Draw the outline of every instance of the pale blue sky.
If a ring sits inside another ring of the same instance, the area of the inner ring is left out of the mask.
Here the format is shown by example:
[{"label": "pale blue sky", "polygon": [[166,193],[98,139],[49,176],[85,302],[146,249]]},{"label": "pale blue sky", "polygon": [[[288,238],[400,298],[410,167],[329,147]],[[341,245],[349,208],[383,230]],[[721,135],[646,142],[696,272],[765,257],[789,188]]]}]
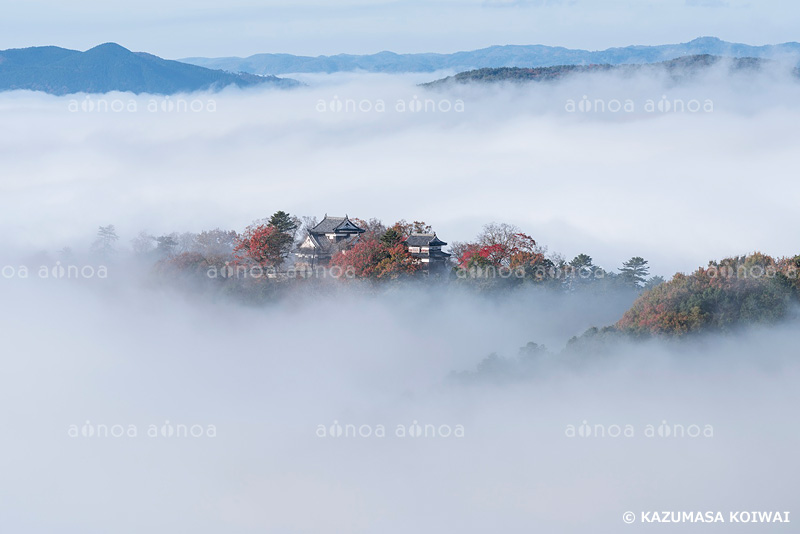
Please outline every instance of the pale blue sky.
[{"label": "pale blue sky", "polygon": [[102,42],[115,41],[131,49],[151,52],[166,57],[245,55],[261,52],[283,52],[299,54],[371,53],[383,50],[405,52],[470,50],[496,44],[543,44],[592,49],[633,44],[658,44],[688,41],[696,37],[711,35],[732,41],[761,44],[800,40],[800,6],[796,0],[401,0],[348,0],[333,3],[316,0],[170,0],[143,0],[123,4],[82,0],[5,0],[0,21],[0,49],[49,44],[84,50]]}]

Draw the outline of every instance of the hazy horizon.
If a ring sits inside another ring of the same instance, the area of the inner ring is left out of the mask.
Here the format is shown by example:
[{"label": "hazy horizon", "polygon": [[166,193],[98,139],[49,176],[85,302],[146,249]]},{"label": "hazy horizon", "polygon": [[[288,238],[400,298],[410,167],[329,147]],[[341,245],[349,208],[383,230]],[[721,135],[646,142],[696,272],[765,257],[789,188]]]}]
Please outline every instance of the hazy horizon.
[{"label": "hazy horizon", "polygon": [[[686,42],[700,36],[713,35],[727,41],[764,44],[796,40],[800,11],[795,3],[787,0],[767,0],[755,4],[742,0],[701,0],[636,2],[628,0],[605,0],[597,3],[584,0],[445,0],[434,4],[418,1],[353,0],[342,4],[322,4],[309,0],[301,2],[236,0],[220,7],[214,0],[157,2],[150,0],[136,3],[99,6],[88,0],[65,5],[49,0],[32,3],[17,3],[9,7],[0,25],[0,49],[51,44],[83,50],[104,42],[118,42],[129,48],[170,58],[238,56],[243,57],[263,52],[321,55],[340,53],[362,54],[390,50],[403,53],[472,50],[498,44],[544,44],[594,50],[638,44],[645,45]],[[438,20],[449,20],[444,26]]]},{"label": "hazy horizon", "polygon": [[479,50],[496,47],[515,46],[542,46],[572,50],[582,50],[594,52],[640,46],[645,47],[684,44],[700,39],[720,39],[721,41],[750,46],[773,46],[800,42],[796,39],[787,41],[739,42],[720,38],[714,35],[698,35],[692,38],[680,41],[647,42],[649,43],[635,42],[619,45],[592,48],[570,47],[555,42],[551,43],[537,42],[497,42],[476,48],[455,48],[444,50],[419,50],[415,51],[393,50],[382,48],[357,53],[346,50],[332,50],[311,54],[306,54],[295,52],[266,50],[245,54],[211,55],[207,56],[187,55],[180,57],[170,57],[162,56],[150,50],[144,50],[134,49],[124,43],[113,40],[95,43],[84,48],[72,48],[52,42],[22,46],[9,46],[5,49],[19,49],[23,48],[55,46],[61,48],[85,51],[103,44],[114,43],[134,52],[143,52],[152,53],[166,59],[178,60],[197,57],[219,58],[226,57],[238,57],[243,58],[260,54],[282,54],[312,57],[321,57],[341,55],[371,55],[386,52],[391,52],[399,55],[432,53],[437,54],[449,54]]}]

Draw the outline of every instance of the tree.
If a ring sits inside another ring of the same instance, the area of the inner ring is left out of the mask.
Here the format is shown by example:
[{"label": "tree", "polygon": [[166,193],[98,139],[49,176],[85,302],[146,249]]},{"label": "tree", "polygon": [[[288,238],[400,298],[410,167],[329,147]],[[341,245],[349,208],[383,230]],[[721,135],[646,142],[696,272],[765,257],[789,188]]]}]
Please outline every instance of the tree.
[{"label": "tree", "polygon": [[386,227],[382,222],[382,221],[376,218],[372,218],[368,220],[364,220],[355,218],[350,221],[366,231],[361,236],[362,239],[378,239],[386,231]]},{"label": "tree", "polygon": [[380,240],[381,243],[388,247],[392,247],[402,242],[403,240],[403,236],[396,227],[393,227],[388,229],[381,235]]},{"label": "tree", "polygon": [[175,236],[177,247],[177,253],[180,254],[192,252],[197,252],[197,242],[198,234],[190,232],[185,232]]},{"label": "tree", "polygon": [[458,261],[458,266],[464,269],[469,269],[477,267],[498,267],[502,266],[502,261],[508,256],[506,248],[502,245],[498,244],[481,246],[477,244],[473,244],[467,246]]},{"label": "tree", "polygon": [[665,278],[656,275],[648,279],[644,285],[643,289],[648,290],[652,289],[661,284],[665,283]]},{"label": "tree", "polygon": [[[529,235],[522,232],[517,226],[505,223],[492,223],[484,226],[477,239],[477,245],[482,248],[498,251],[502,251],[502,256],[497,264],[507,266],[511,264],[514,257],[520,254],[528,255],[537,254],[543,254],[546,250],[538,246],[535,240]],[[521,262],[518,258],[517,263]]]},{"label": "tree", "polygon": [[376,239],[368,239],[361,241],[348,250],[339,252],[333,256],[330,262],[330,266],[341,268],[344,273],[352,272],[354,276],[361,278],[380,279],[394,279],[417,272],[421,267],[414,257],[409,253],[407,248],[403,243],[389,244]]},{"label": "tree", "polygon": [[197,252],[183,252],[172,257],[160,259],[155,266],[156,271],[162,274],[180,274],[178,273],[198,275],[202,276],[207,274],[209,265],[208,260],[201,254]]},{"label": "tree", "polygon": [[131,242],[134,253],[138,255],[146,255],[153,251],[155,247],[155,236],[151,235],[145,231],[141,231]]},{"label": "tree", "polygon": [[577,256],[571,261],[568,263],[577,270],[579,270],[585,267],[589,268],[593,267],[593,259],[588,255],[582,253]]},{"label": "tree", "polygon": [[462,258],[467,251],[473,244],[465,242],[456,241],[450,243],[449,248],[450,252],[454,258],[458,259]]},{"label": "tree", "polygon": [[384,257],[375,267],[374,272],[376,278],[380,279],[385,278],[394,279],[412,274],[420,270],[421,266],[417,260],[409,253],[407,247],[401,243],[397,243],[393,245],[382,244],[384,251]]},{"label": "tree", "polygon": [[623,264],[623,267],[619,269],[621,279],[626,284],[638,288],[642,287],[649,273],[649,267],[647,267],[648,262],[640,257],[634,257]]},{"label": "tree", "polygon": [[156,243],[155,251],[157,255],[163,258],[173,257],[176,253],[178,246],[177,234],[169,234],[167,235],[160,236],[155,239]]},{"label": "tree", "polygon": [[[464,245],[458,244],[461,251],[458,261],[460,267],[465,268],[490,266],[499,267],[516,267],[527,263],[534,262],[544,257],[542,248],[538,247],[535,240],[528,235],[517,231],[516,227],[504,224],[498,225],[493,223],[484,227],[484,232],[480,235],[477,243]],[[514,229],[515,233],[507,233]]]},{"label": "tree", "polygon": [[281,210],[279,210],[272,215],[268,224],[276,228],[279,232],[291,234],[294,238],[294,233],[300,225],[300,221],[295,217],[290,216],[289,214]]},{"label": "tree", "polygon": [[292,251],[294,244],[296,232],[301,223],[297,217],[293,217],[283,211],[277,211],[270,218],[268,225],[276,230],[272,235],[272,246],[277,247],[280,258],[275,265],[278,266],[287,258]]},{"label": "tree", "polygon": [[592,257],[586,254],[582,253],[573,258],[569,263],[569,279],[567,282],[567,289],[576,289],[580,287],[584,287],[589,283],[593,281],[595,276],[603,270],[594,266]]},{"label": "tree", "polygon": [[294,245],[295,233],[301,222],[298,218],[294,217],[283,211],[276,211],[268,221],[263,220],[257,221],[246,228],[242,235],[236,237],[233,250],[235,261],[239,263],[246,262],[253,262],[263,267],[279,267],[285,260],[291,252]]},{"label": "tree", "polygon": [[109,225],[107,226],[100,226],[97,233],[95,241],[91,244],[91,251],[107,257],[115,252],[114,245],[118,239],[114,225]]},{"label": "tree", "polygon": [[710,262],[707,268],[700,268],[690,275],[676,274],[670,281],[663,283],[640,295],[616,325],[618,330],[633,334],[657,334],[680,335],[694,331],[707,330],[728,331],[739,326],[757,324],[771,324],[785,319],[792,314],[800,300],[798,290],[792,283],[787,264],[760,253],[755,253],[748,256],[726,258],[719,262]]},{"label": "tree", "polygon": [[501,245],[507,249],[510,250],[519,244],[519,236],[525,236],[517,226],[506,223],[500,223],[492,222],[484,226],[481,232],[478,236],[478,244],[482,246]]},{"label": "tree", "polygon": [[195,242],[198,251],[206,257],[219,256],[227,256],[232,253],[238,236],[235,231],[225,231],[218,228],[208,231],[204,231],[197,235]]},{"label": "tree", "polygon": [[407,237],[413,233],[426,234],[432,233],[432,227],[423,221],[415,221],[411,223],[406,222],[403,218],[392,226],[404,236]]},{"label": "tree", "polygon": [[532,253],[524,252],[513,255],[510,264],[510,268],[516,270],[521,269],[523,276],[536,282],[552,281],[555,276],[555,270],[553,262],[549,259],[545,257],[543,253],[537,252]]},{"label": "tree", "polygon": [[237,237],[234,249],[234,255],[236,263],[245,263],[252,262],[264,267],[277,267],[283,262],[286,245],[286,234],[282,234],[276,227],[265,224],[253,224],[245,229],[241,236]]}]

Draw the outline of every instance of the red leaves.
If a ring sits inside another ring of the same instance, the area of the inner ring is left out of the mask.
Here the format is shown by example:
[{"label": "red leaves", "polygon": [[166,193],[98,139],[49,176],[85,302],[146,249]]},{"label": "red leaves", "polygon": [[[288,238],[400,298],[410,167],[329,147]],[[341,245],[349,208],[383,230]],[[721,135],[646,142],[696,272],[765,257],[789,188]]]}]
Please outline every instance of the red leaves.
[{"label": "red leaves", "polygon": [[459,259],[459,265],[464,268],[476,266],[484,266],[491,265],[499,267],[509,256],[507,248],[504,245],[498,244],[484,246],[468,245],[466,250]]},{"label": "red leaves", "polygon": [[495,243],[482,245],[478,244],[469,244],[464,252],[458,260],[459,266],[463,268],[469,268],[477,266],[511,267],[512,268],[529,264],[536,264],[544,259],[544,255],[538,251],[535,240],[527,234],[521,233],[513,233],[506,243]]},{"label": "red leaves", "polygon": [[345,272],[352,272],[356,277],[377,279],[386,278],[394,278],[416,272],[421,268],[419,264],[402,243],[391,246],[373,239],[359,242],[349,250],[338,253],[330,260],[330,265],[341,268]]},{"label": "red leaves", "polygon": [[617,324],[618,328],[638,333],[667,334],[677,335],[705,328],[724,330],[743,324],[775,322],[784,317],[791,301],[797,301],[799,296],[791,268],[791,260],[776,260],[763,254],[755,253],[750,255],[727,258],[719,262],[710,262],[707,267],[700,268],[690,275],[677,274],[672,280],[642,294]]},{"label": "red leaves", "polygon": [[277,228],[269,225],[255,225],[247,228],[237,240],[234,249],[234,256],[237,263],[248,262],[254,262],[263,267],[270,267],[279,265],[283,260],[283,254],[285,250],[286,240],[292,238],[287,234],[279,232]]}]

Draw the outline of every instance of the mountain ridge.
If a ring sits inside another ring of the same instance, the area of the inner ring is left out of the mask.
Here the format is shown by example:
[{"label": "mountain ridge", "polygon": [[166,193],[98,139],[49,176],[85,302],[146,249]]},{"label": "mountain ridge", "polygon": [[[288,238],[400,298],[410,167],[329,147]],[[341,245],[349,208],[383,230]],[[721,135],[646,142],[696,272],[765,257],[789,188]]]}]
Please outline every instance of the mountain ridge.
[{"label": "mountain ridge", "polygon": [[297,81],[269,76],[265,77],[247,73],[232,73],[165,59],[145,52],[133,52],[115,43],[104,43],[82,52],[53,46],[10,49],[0,51],[0,91],[19,90],[41,91],[56,95],[80,93],[104,93],[114,91],[157,94],[170,94],[219,89],[232,85],[243,87],[266,85],[278,87],[290,87],[299,85]]},{"label": "mountain ridge", "polygon": [[800,43],[796,42],[757,46],[728,42],[715,37],[700,37],[686,43],[659,45],[634,45],[594,51],[543,45],[496,45],[472,51],[462,51],[448,54],[432,53],[402,54],[386,51],[365,55],[340,54],[328,56],[300,56],[289,54],[257,54],[243,58],[235,57],[212,58],[192,57],[179,60],[187,63],[234,72],[247,72],[252,74],[329,73],[361,70],[369,72],[399,73],[404,72],[432,72],[440,70],[462,71],[483,68],[516,67],[540,67],[566,65],[653,63],[675,59],[679,57],[706,54],[727,57],[748,57],[774,59],[785,57],[800,59]]},{"label": "mountain ridge", "polygon": [[[458,84],[513,82],[534,82],[557,81],[573,75],[597,73],[617,73],[628,76],[643,72],[653,73],[661,71],[668,75],[674,82],[689,79],[717,65],[726,66],[728,73],[746,72],[750,74],[756,73],[774,61],[765,59],[748,57],[740,58],[728,58],[707,54],[702,55],[684,56],[663,62],[640,64],[620,64],[564,65],[528,68],[512,67],[484,68],[465,71],[444,78],[421,84],[421,87],[433,88]],[[793,75],[798,78],[798,72],[795,68]]]}]

